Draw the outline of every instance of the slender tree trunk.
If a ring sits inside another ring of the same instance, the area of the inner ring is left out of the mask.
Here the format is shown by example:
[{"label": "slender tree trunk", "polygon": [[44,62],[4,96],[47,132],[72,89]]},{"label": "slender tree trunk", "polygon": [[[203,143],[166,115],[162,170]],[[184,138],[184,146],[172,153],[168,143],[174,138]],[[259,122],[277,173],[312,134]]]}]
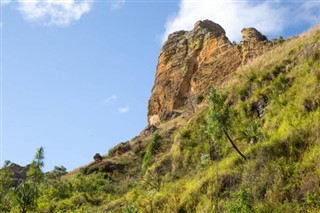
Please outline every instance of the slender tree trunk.
[{"label": "slender tree trunk", "polygon": [[26,212],[26,207],[23,206],[21,210],[21,213],[26,213],[27,211]]},{"label": "slender tree trunk", "polygon": [[218,190],[219,186],[219,156],[220,154],[218,150],[216,150],[216,197],[215,201],[216,209],[216,213],[220,213],[219,204],[219,194]]},{"label": "slender tree trunk", "polygon": [[229,135],[225,129],[223,129],[224,132],[230,142],[233,146],[236,151],[245,159],[243,160],[248,160],[246,158],[240,151],[236,146]]}]

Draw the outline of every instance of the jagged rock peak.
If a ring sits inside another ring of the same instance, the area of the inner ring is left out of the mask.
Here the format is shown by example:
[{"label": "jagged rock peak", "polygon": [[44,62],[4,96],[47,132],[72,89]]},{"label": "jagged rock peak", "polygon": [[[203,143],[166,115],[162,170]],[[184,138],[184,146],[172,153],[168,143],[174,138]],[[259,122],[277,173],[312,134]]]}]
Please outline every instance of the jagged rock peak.
[{"label": "jagged rock peak", "polygon": [[242,40],[241,44],[242,50],[242,65],[245,65],[250,59],[262,54],[271,47],[271,43],[267,38],[266,36],[262,35],[259,31],[254,28],[245,28],[241,30],[242,36]]},{"label": "jagged rock peak", "polygon": [[204,35],[209,33],[212,37],[212,35],[218,37],[224,35],[225,35],[225,31],[220,25],[209,20],[200,20],[195,23],[194,28],[190,31],[185,31],[183,30],[174,32],[170,34],[169,34],[167,42],[169,42],[173,40],[177,40],[182,37],[185,36],[189,37],[193,37],[196,35]]},{"label": "jagged rock peak", "polygon": [[184,34],[188,32],[186,31],[180,30],[182,31],[177,31],[170,34],[169,33],[168,40],[173,40],[184,35]]},{"label": "jagged rock peak", "polygon": [[250,27],[252,28],[245,28],[241,30],[242,36],[242,40],[245,41],[257,41],[261,42],[262,41],[266,41],[268,40],[266,36],[262,35],[259,31],[254,28]]},{"label": "jagged rock peak", "polygon": [[225,35],[225,31],[219,24],[215,23],[210,20],[205,20],[201,21],[201,20],[195,23],[193,31],[202,30],[206,30],[217,35],[217,36],[221,35]]}]

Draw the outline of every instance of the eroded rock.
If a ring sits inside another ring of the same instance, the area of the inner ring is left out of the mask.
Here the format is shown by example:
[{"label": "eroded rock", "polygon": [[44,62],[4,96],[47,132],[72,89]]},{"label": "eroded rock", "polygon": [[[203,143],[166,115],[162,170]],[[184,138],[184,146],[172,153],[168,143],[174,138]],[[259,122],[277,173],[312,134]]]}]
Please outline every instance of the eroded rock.
[{"label": "eroded rock", "polygon": [[157,125],[160,121],[173,118],[167,115],[175,115],[175,112],[179,112],[191,99],[187,97],[194,97],[199,94],[206,95],[212,86],[218,84],[222,84],[229,74],[235,71],[239,66],[243,65],[249,60],[261,54],[271,47],[270,42],[260,32],[253,28],[246,28],[242,30],[243,42],[239,45],[232,44],[227,37],[225,31],[220,25],[209,20],[197,21],[192,31],[180,31],[170,34],[161,51],[158,62],[155,81],[148,107],[148,121],[149,125]]},{"label": "eroded rock", "polygon": [[116,155],[120,155],[126,152],[131,150],[131,146],[129,142],[130,141],[125,141],[127,142],[123,142],[119,144],[109,151],[109,156],[111,156],[111,157]]}]

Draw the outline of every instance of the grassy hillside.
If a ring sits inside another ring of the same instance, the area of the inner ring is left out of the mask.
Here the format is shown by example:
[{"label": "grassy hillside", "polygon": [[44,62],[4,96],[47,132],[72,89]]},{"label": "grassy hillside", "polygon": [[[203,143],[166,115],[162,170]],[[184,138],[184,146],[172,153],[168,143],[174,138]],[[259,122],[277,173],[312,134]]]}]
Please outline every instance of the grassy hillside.
[{"label": "grassy hillside", "polygon": [[[237,70],[224,85],[215,85],[217,89],[198,106],[195,114],[180,116],[168,121],[164,121],[155,129],[145,131],[127,143],[121,144],[109,152],[100,163],[93,163],[62,178],[58,173],[47,173],[37,188],[37,194],[26,209],[31,212],[171,212],[320,212],[320,78],[320,27],[316,27],[309,32],[277,44],[272,50]],[[15,193],[8,191],[9,196],[2,196],[1,207],[3,212],[21,212],[21,203],[14,201]],[[230,138],[244,155],[246,160],[237,153],[222,130],[226,130]],[[218,122],[221,117],[223,126]],[[212,99],[214,94],[219,99]]]},{"label": "grassy hillside", "polygon": [[320,212],[320,143],[319,139],[320,125],[320,33],[318,27],[300,36],[288,40],[271,51],[244,67],[239,69],[236,76],[231,76],[227,84],[219,87],[217,91],[225,99],[224,106],[230,110],[231,124],[230,135],[246,157],[246,161],[236,152],[225,137],[217,142],[212,158],[210,154],[211,133],[209,128],[208,110],[197,114],[171,135],[172,145],[168,152],[153,153],[154,162],[142,176],[138,184],[121,198],[107,204],[120,212],[263,212]]}]

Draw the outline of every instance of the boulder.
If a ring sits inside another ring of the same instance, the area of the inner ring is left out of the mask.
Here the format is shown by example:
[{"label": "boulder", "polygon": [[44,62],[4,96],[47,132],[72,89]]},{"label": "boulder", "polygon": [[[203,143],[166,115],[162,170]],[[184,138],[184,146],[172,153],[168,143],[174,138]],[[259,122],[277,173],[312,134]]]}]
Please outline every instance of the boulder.
[{"label": "boulder", "polygon": [[93,160],[94,159],[96,163],[98,163],[102,162],[103,158],[99,153],[97,153],[93,156]]}]

